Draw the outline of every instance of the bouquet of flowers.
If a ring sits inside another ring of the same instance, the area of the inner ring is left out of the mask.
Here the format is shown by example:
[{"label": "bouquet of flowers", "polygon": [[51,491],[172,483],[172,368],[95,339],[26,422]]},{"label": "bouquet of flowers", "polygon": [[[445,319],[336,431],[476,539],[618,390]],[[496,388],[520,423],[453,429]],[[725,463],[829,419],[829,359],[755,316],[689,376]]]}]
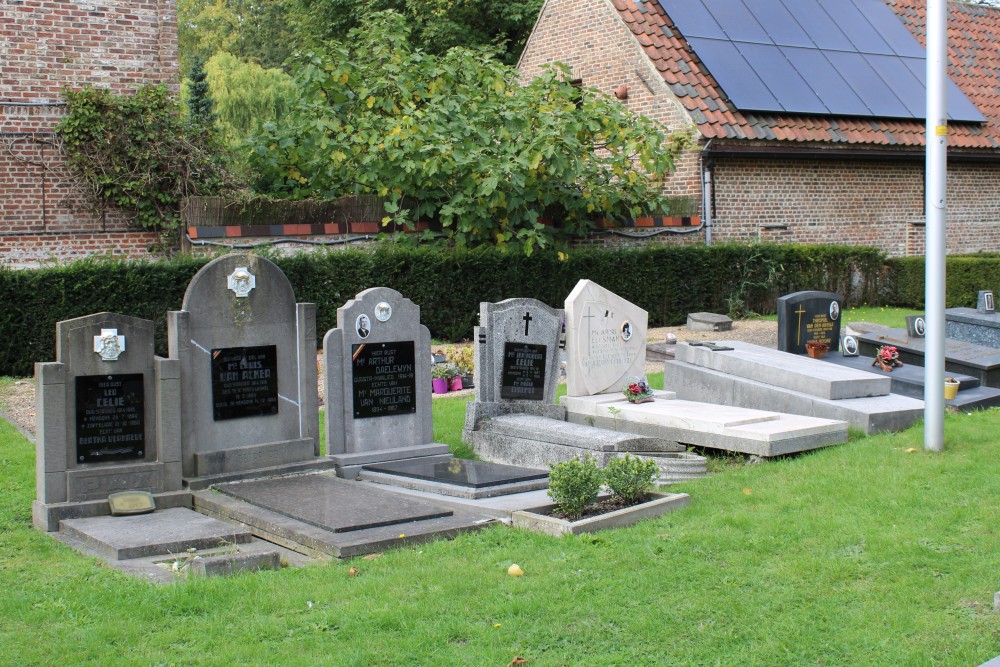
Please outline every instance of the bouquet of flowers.
[{"label": "bouquet of flowers", "polygon": [[630,383],[623,387],[622,392],[630,403],[643,403],[653,401],[653,391],[649,386],[645,379],[634,378]]},{"label": "bouquet of flowers", "polygon": [[883,345],[877,351],[872,366],[877,366],[885,371],[890,372],[896,367],[902,367],[903,363],[899,358],[898,350],[895,346]]}]

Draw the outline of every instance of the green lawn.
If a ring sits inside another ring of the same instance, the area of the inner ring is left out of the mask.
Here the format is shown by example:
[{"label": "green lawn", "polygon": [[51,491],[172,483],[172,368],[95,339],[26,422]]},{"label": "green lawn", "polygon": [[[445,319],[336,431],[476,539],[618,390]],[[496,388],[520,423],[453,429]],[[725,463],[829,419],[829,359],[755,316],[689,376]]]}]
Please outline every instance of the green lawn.
[{"label": "green lawn", "polygon": [[[922,314],[920,310],[883,306],[870,306],[866,304],[858,307],[843,309],[842,318],[843,323],[858,322],[869,322],[899,328],[906,327],[905,315]],[[777,315],[760,316],[764,319],[776,321]]]},{"label": "green lawn", "polygon": [[[714,476],[675,487],[692,494],[692,506],[671,515],[599,535],[555,539],[499,526],[457,539],[389,552],[380,558],[157,586],[122,575],[30,528],[30,507],[34,492],[33,447],[13,429],[0,421],[0,665],[375,665],[505,665],[519,655],[531,665],[976,665],[1000,653],[1000,616],[992,611],[993,593],[1000,588],[1000,507],[996,500],[996,481],[1000,475],[1000,411],[948,416],[945,453],[923,453],[921,430],[854,440],[849,444],[762,465],[731,467]],[[435,417],[463,412],[462,399],[434,400]],[[440,419],[448,433],[435,435],[454,444],[455,418]],[[505,571],[515,561],[527,572],[524,578],[510,578]]]}]

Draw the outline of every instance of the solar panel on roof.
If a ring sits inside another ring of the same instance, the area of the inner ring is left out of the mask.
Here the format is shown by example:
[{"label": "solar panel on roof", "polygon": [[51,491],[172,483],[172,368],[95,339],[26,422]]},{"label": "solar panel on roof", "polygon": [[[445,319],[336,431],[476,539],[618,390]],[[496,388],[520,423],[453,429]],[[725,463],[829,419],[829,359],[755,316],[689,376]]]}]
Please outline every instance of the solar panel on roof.
[{"label": "solar panel on roof", "polygon": [[[925,111],[926,55],[922,46],[882,0],[658,0],[734,105],[741,110],[828,115],[923,119]],[[949,119],[958,121],[985,122],[985,118],[951,80],[948,86]]]}]

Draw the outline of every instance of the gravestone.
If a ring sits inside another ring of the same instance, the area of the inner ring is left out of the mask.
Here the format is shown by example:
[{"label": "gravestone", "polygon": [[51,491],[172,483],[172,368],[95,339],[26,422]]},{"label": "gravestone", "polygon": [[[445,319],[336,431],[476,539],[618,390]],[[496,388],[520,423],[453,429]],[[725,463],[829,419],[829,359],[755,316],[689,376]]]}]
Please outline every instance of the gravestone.
[{"label": "gravestone", "polygon": [[337,310],[337,326],[324,336],[325,390],[327,409],[326,427],[328,455],[334,456],[338,464],[338,474],[353,465],[426,456],[448,455],[447,446],[434,444],[431,408],[431,374],[430,331],[420,323],[420,307],[393,289],[378,286],[364,291]]},{"label": "gravestone", "polygon": [[988,313],[969,308],[952,308],[945,311],[945,330],[947,338],[962,341],[995,349],[1000,349],[1000,313]]},{"label": "gravestone", "polygon": [[211,482],[252,476],[262,471],[283,472],[300,469],[316,462],[319,453],[315,313],[315,304],[296,303],[291,284],[278,267],[267,259],[251,255],[233,254],[211,261],[194,276],[186,291],[181,310],[168,313],[169,355],[180,363],[182,416],[181,423],[183,474],[190,488],[201,488]]},{"label": "gravestone", "polygon": [[978,291],[977,308],[977,312],[985,314],[991,314],[995,313],[995,304],[993,291]]},{"label": "gravestone", "polygon": [[806,354],[806,342],[814,340],[826,343],[830,350],[837,350],[840,345],[841,312],[844,298],[836,293],[817,291],[801,291],[777,298],[778,328],[778,349],[796,354]]},{"label": "gravestone", "polygon": [[100,313],[57,323],[56,362],[36,364],[37,497],[32,513],[36,527],[47,531],[58,530],[58,520],[108,514],[107,496],[125,490],[162,494],[181,490],[181,449],[177,425],[180,419],[178,362],[154,356],[154,322],[113,313]]},{"label": "gravestone", "polygon": [[647,312],[590,280],[580,280],[565,302],[566,320],[567,396],[587,396],[619,391],[630,379],[644,376],[648,316]]}]

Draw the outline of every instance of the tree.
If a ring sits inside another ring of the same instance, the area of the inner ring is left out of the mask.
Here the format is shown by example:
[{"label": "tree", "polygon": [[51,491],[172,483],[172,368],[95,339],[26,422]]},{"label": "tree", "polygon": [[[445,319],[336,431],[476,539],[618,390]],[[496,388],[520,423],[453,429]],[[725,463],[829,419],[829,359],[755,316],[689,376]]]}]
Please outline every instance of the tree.
[{"label": "tree", "polygon": [[575,88],[564,69],[554,68],[526,86],[520,86],[517,70],[473,50],[456,48],[438,57],[410,47],[405,17],[393,11],[373,15],[342,44],[306,55],[295,73],[300,92],[300,104],[278,124],[272,122],[257,143],[253,161],[262,176],[261,186],[275,194],[295,198],[371,194],[386,198],[387,219],[409,226],[420,220],[435,220],[449,239],[466,246],[488,243],[518,246],[529,254],[535,247],[565,246],[568,240],[593,228],[597,217],[635,215],[663,210],[667,204],[658,186],[672,168],[677,141],[667,144],[660,126],[595,91]]},{"label": "tree", "polygon": [[210,128],[215,120],[212,97],[209,90],[209,84],[206,80],[206,73],[204,67],[204,61],[199,57],[194,60],[190,76],[190,83],[187,87],[186,101],[192,123],[203,128]]},{"label": "tree", "polygon": [[504,62],[511,64],[516,62],[538,15],[543,0],[365,0],[290,0],[298,5],[288,13],[298,21],[299,43],[318,45],[334,40],[343,40],[350,30],[357,28],[365,19],[381,11],[392,10],[404,16],[411,31],[411,43],[427,53],[442,54],[455,46],[476,47],[496,47]]},{"label": "tree", "polygon": [[215,105],[216,125],[225,144],[234,149],[246,143],[254,134],[258,133],[264,123],[276,121],[283,117],[294,104],[298,91],[292,78],[281,70],[274,68],[266,69],[252,62],[245,62],[228,53],[218,52],[205,65],[206,78]]},{"label": "tree", "polygon": [[290,6],[300,0],[177,0],[179,61],[182,71],[190,71],[195,59],[209,60],[216,52],[230,53],[242,59],[256,62],[267,68],[280,66],[289,56],[294,43],[293,27],[298,21]]}]

